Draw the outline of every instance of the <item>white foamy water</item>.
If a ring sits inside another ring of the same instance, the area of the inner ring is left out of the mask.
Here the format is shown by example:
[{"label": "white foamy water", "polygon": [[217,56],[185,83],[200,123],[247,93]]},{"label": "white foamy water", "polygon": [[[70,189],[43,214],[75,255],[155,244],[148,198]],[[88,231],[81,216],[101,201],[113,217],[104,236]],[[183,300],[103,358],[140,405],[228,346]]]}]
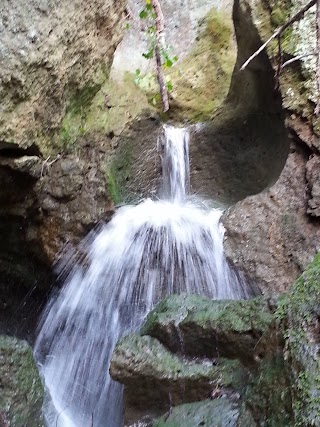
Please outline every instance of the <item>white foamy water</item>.
[{"label": "white foamy water", "polygon": [[122,386],[111,380],[108,371],[112,352],[119,337],[138,328],[149,311],[168,294],[185,292],[191,294],[198,294],[220,299],[236,299],[248,297],[245,288],[237,276],[228,266],[223,254],[223,227],[219,222],[222,211],[216,209],[210,210],[202,204],[189,201],[186,195],[189,184],[188,136],[186,130],[165,126],[162,144],[163,178],[163,199],[156,201],[148,199],[136,206],[129,206],[119,209],[110,223],[102,226],[88,237],[81,247],[80,262],[63,260],[62,274],[66,277],[64,286],[57,297],[53,299],[44,313],[40,332],[37,340],[35,352],[47,390],[47,402],[44,410],[47,427],[122,427]]}]

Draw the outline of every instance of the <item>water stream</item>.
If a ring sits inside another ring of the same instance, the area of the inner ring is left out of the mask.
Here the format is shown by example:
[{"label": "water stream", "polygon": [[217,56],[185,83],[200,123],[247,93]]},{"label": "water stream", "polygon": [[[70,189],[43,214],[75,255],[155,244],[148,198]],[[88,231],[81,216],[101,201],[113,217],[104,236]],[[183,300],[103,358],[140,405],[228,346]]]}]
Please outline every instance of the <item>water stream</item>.
[{"label": "water stream", "polygon": [[44,411],[47,427],[122,427],[122,386],[111,380],[108,372],[111,355],[119,337],[138,328],[149,311],[166,295],[176,293],[200,294],[219,299],[235,299],[247,297],[245,288],[237,276],[228,266],[223,254],[223,228],[219,221],[222,212],[218,209],[209,209],[204,203],[188,197],[189,179],[188,130],[164,126],[164,134],[158,146],[162,153],[163,181],[160,200],[146,200],[136,206],[128,206],[120,208],[110,223],[102,225],[85,239],[76,258],[67,253],[60,267],[61,273],[65,278],[65,283],[59,294],[53,298],[44,313],[35,349],[35,354],[46,386],[47,396]]}]

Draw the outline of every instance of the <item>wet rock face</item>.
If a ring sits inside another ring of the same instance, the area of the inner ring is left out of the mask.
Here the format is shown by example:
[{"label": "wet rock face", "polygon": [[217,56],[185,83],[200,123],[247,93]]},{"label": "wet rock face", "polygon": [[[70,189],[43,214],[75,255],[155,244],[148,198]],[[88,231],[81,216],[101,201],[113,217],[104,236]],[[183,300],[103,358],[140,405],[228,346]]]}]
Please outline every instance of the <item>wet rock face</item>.
[{"label": "wet rock face", "polygon": [[151,427],[193,427],[197,426],[210,427],[214,426],[217,427],[243,427],[248,426],[255,427],[256,423],[249,414],[241,414],[239,402],[233,400],[225,397],[218,400],[206,400],[206,401],[182,405],[175,408],[166,416],[161,418],[154,423]]},{"label": "wet rock face", "polygon": [[307,216],[306,209],[308,202],[307,182],[305,174],[308,157],[298,148],[289,155],[284,169],[277,183],[268,190],[239,202],[225,213],[222,219],[226,229],[224,246],[227,257],[239,268],[246,273],[249,281],[255,281],[263,293],[268,295],[283,292],[290,287],[296,278],[307,266],[312,259],[320,244],[320,228],[317,221],[313,221]]},{"label": "wet rock face", "polygon": [[[276,183],[269,189],[239,202],[224,214],[223,221],[226,229],[225,240],[225,249],[228,259],[247,275],[248,280],[256,283],[264,294],[280,293],[288,289],[307,266],[320,247],[320,226],[318,221],[319,191],[318,173],[319,169],[319,160],[318,145],[319,139],[318,120],[314,113],[313,95],[309,86],[313,84],[312,73],[304,74],[305,63],[297,67],[288,67],[283,70],[279,79],[279,89],[282,96],[282,106],[286,119],[287,131],[291,141],[291,151],[280,176]],[[255,28],[257,38],[265,41],[280,22],[275,22],[276,18],[284,20],[294,12],[295,8],[283,9],[280,15],[277,2],[268,2],[269,6],[257,0],[250,5],[245,1],[235,1],[234,19],[238,33],[240,65],[250,56],[262,42],[258,46],[248,45],[248,49],[241,49],[241,40],[246,40],[246,27]],[[245,73],[258,76],[261,71],[255,58],[248,66],[242,77],[244,88],[246,81]],[[298,48],[303,41],[303,28],[295,25],[292,34]],[[275,49],[271,45],[266,51],[273,64],[277,64]],[[286,41],[283,48],[286,55],[293,55],[289,48],[296,44]],[[271,159],[265,162],[265,167],[272,169],[275,163]],[[237,86],[233,87],[233,98],[237,93]]]},{"label": "wet rock face", "polygon": [[0,425],[4,427],[8,426],[19,427],[43,427],[44,425],[41,413],[41,409],[43,398],[43,388],[33,359],[31,347],[25,342],[8,336],[0,335],[0,386],[1,390],[0,399]]},{"label": "wet rock face", "polygon": [[308,206],[307,213],[315,217],[320,217],[320,157],[314,154],[309,160],[306,165],[306,175],[309,193],[310,197],[308,201]]},{"label": "wet rock face", "polygon": [[117,345],[113,355],[110,370],[111,376],[125,386],[125,411],[126,427],[142,426],[151,427],[220,426],[236,426],[241,427],[271,425],[292,426],[292,404],[290,391],[289,370],[283,355],[283,340],[282,331],[276,329],[275,310],[282,310],[277,303],[261,297],[245,301],[213,301],[201,296],[172,295],[163,300],[149,315],[140,332],[121,339]]},{"label": "wet rock face", "polygon": [[85,87],[93,87],[97,85],[110,65],[115,48],[120,40],[122,20],[125,2],[112,0],[107,1],[97,0],[88,2],[80,0],[66,2],[59,0],[32,0],[27,2],[3,0],[0,6],[0,93],[1,97],[0,118],[0,143],[16,143],[22,147],[32,146],[36,142],[40,142],[45,149],[54,132],[58,128],[70,98]]},{"label": "wet rock face", "polygon": [[239,359],[245,366],[253,363],[253,356],[256,345],[272,322],[272,308],[268,300],[261,298],[257,298],[247,301],[213,301],[197,296],[180,296],[167,297],[148,317],[141,331],[142,334],[146,334],[156,338],[172,351],[185,354],[191,357],[224,357]]},{"label": "wet rock face", "polygon": [[107,148],[111,141],[104,139],[104,144],[97,150],[100,141],[84,139],[78,145],[77,154],[59,155],[44,159],[35,156],[9,157],[0,157],[0,180],[1,188],[0,229],[2,237],[0,244],[0,270],[1,274],[0,287],[1,291],[0,330],[7,333],[11,332],[20,336],[32,336],[38,315],[50,289],[55,282],[52,272],[52,264],[65,245],[76,245],[99,221],[108,221],[113,213],[113,204],[109,196],[105,174]]},{"label": "wet rock face", "polygon": [[154,409],[155,413],[168,410],[172,406],[176,406],[184,402],[191,402],[207,398],[218,383],[233,389],[240,389],[246,375],[246,370],[236,361],[230,361],[222,359],[217,360],[215,364],[182,360],[177,356],[172,354],[157,340],[149,336],[131,335],[118,343],[111,365],[110,372],[114,379],[126,385],[126,393],[125,398],[128,406],[142,410],[150,407]]}]

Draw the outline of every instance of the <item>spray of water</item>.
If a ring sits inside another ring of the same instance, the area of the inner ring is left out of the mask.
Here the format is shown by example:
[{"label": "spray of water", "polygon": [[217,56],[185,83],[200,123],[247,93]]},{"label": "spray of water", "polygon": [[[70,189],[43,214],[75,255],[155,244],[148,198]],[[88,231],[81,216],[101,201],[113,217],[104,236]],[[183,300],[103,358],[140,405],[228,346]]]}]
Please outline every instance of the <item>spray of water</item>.
[{"label": "spray of water", "polygon": [[245,287],[227,264],[223,254],[223,227],[219,222],[222,211],[215,209],[209,210],[200,203],[191,202],[187,196],[189,182],[188,131],[166,126],[161,144],[163,171],[162,199],[155,201],[148,199],[136,206],[128,206],[120,209],[109,224],[102,226],[87,238],[81,249],[81,262],[65,261],[61,271],[66,277],[64,286],[57,297],[53,299],[44,313],[35,351],[47,391],[47,402],[44,410],[47,427],[119,427],[123,426],[122,411],[122,386],[112,380],[108,374],[110,359],[117,340],[123,335],[138,328],[149,311],[166,295],[183,292],[203,295],[219,299],[247,298]]}]

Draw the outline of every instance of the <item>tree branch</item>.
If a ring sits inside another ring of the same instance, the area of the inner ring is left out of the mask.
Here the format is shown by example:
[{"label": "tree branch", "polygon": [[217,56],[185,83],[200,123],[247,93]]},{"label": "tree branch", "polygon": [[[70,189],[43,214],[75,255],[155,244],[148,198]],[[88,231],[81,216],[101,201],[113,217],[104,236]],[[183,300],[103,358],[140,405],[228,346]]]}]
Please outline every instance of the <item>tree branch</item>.
[{"label": "tree branch", "polygon": [[165,46],[164,35],[164,19],[159,0],[150,0],[156,16],[156,30],[155,45],[154,49],[156,61],[157,75],[158,84],[159,84],[161,98],[163,106],[163,111],[165,112],[169,110],[169,106],[168,93],[164,74],[162,64],[161,52],[161,48]]},{"label": "tree branch", "polygon": [[286,61],[282,64],[281,69],[282,69],[291,64],[302,59],[310,56],[314,56],[318,54],[315,52],[312,53],[302,54],[292,58]]},{"label": "tree branch", "polygon": [[312,0],[308,2],[306,6],[305,6],[289,19],[287,22],[277,29],[275,31],[263,45],[249,57],[247,61],[241,66],[240,70],[243,71],[255,57],[257,57],[266,47],[269,43],[277,37],[280,37],[283,32],[290,26],[295,22],[298,21],[303,18],[304,14],[313,6],[317,3],[319,3],[319,0]]}]

